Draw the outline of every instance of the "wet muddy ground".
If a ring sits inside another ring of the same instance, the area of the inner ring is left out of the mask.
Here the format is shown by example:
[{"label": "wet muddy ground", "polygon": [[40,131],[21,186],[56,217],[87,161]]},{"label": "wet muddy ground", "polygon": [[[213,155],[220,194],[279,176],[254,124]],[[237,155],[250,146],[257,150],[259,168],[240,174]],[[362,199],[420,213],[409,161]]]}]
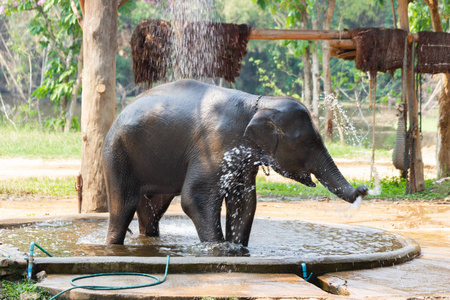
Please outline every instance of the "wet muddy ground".
[{"label": "wet muddy ground", "polygon": [[[350,205],[339,199],[329,199],[295,200],[286,202],[279,198],[259,197],[256,215],[262,217],[285,218],[367,226],[386,230],[402,234],[416,240],[422,248],[422,256],[408,263],[395,267],[339,273],[331,274],[343,280],[351,294],[357,298],[372,296],[380,298],[402,296],[408,298],[419,295],[428,299],[450,299],[450,227],[450,202],[449,198],[432,201],[412,201],[364,200],[358,210],[351,208]],[[75,197],[54,197],[35,195],[27,195],[17,196],[0,194],[0,223],[10,222],[15,220],[57,216],[72,215],[77,213],[77,201]],[[48,161],[13,159],[0,159],[0,180],[29,176],[46,176],[53,177],[78,175],[79,170],[79,160]],[[337,164],[346,177],[369,177],[368,164],[364,162],[351,162],[344,160],[337,160]],[[387,162],[378,161],[380,177],[397,175],[397,171]],[[182,212],[179,200],[175,199],[169,208],[170,212]],[[428,178],[432,178],[436,168],[431,163],[424,169],[429,171]],[[272,173],[270,180],[283,181],[282,177]],[[394,281],[385,280],[394,277]]]},{"label": "wet muddy ground", "polygon": [[[341,200],[303,200],[284,202],[278,198],[260,197],[256,214],[258,216],[328,222],[335,223],[361,225],[397,232],[415,239],[423,246],[429,246],[450,247],[450,201],[446,200],[424,201],[398,201],[376,200],[363,200],[359,210],[351,209],[350,205]],[[0,222],[10,221],[16,219],[70,215],[77,213],[77,200],[73,197],[54,197],[30,195],[22,196],[0,195]],[[169,208],[169,212],[182,212],[179,200],[175,199]]]}]

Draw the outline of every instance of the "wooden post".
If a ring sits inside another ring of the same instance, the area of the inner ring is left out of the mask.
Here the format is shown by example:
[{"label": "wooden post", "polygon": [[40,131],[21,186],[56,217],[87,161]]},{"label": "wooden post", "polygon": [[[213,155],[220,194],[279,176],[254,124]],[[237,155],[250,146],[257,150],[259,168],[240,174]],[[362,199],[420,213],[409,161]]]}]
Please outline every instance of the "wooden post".
[{"label": "wooden post", "polygon": [[[401,75],[406,74],[406,84],[405,89],[406,95],[406,99],[410,122],[409,126],[409,130],[412,137],[412,142],[413,156],[410,161],[410,192],[417,192],[422,191],[425,189],[421,148],[421,144],[419,128],[418,103],[417,103],[414,85],[414,78],[411,66],[413,65],[410,61],[407,65],[407,71]],[[400,23],[400,28],[408,32],[409,32],[408,10],[408,0],[399,0],[397,9]],[[414,46],[414,39],[411,35],[410,41]]]}]

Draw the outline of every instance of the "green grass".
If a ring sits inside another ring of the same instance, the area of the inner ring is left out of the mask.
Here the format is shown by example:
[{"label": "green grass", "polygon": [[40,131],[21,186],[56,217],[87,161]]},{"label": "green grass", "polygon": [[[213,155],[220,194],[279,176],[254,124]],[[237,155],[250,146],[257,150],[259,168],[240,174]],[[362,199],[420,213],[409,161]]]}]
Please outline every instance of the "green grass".
[{"label": "green grass", "polygon": [[[74,189],[75,177],[49,178],[30,178],[12,179],[0,181],[0,194],[24,195],[29,194],[34,194],[54,196],[75,196],[77,192]],[[422,192],[411,194],[406,193],[407,182],[403,179],[393,177],[380,179],[381,189],[381,195],[366,196],[365,199],[387,199],[394,200],[399,199],[422,200],[445,199],[450,193],[450,182],[446,182],[439,185],[435,185],[432,179],[425,180],[426,189]],[[268,182],[265,177],[258,176],[256,180],[256,187],[258,195],[286,198],[307,199],[319,197],[336,197],[318,182],[316,188],[307,187],[299,183],[290,183]],[[350,183],[354,186],[363,184],[370,188],[373,188],[373,181],[369,181],[351,180]]]},{"label": "green grass", "polygon": [[35,286],[33,281],[28,279],[24,279],[24,280],[16,282],[5,280],[0,281],[0,299],[11,300],[22,299],[21,295],[28,294],[36,294],[34,298],[26,298],[29,299],[43,300],[51,298],[51,294],[47,291]]},{"label": "green grass", "polygon": [[[371,153],[372,149],[348,145],[342,145],[337,142],[332,143],[326,143],[326,147],[328,151],[333,158],[360,159],[367,160],[371,157]],[[388,150],[384,149],[376,149],[375,152],[376,158],[391,158],[393,153]]]},{"label": "green grass", "polygon": [[47,178],[48,177],[37,178],[32,177],[28,178],[10,179],[0,181],[0,194],[8,194],[17,195],[34,194],[54,196],[69,196],[76,195],[77,192],[75,191],[74,186],[76,179],[75,177]]},{"label": "green grass", "polygon": [[0,140],[2,141],[0,144],[0,157],[13,157],[36,158],[42,158],[46,159],[53,158],[81,158],[81,132],[73,132],[65,133],[50,131],[41,131],[34,129],[21,129],[17,131],[9,127],[0,127]]},{"label": "green grass", "polygon": [[437,116],[429,117],[427,116],[422,119],[422,131],[425,132],[436,132],[437,130]]},{"label": "green grass", "polygon": [[[406,192],[407,181],[403,179],[394,177],[390,178],[384,178],[380,180],[381,188],[381,195],[369,195],[364,198],[367,199],[378,199],[399,200],[403,199],[414,200],[424,200],[445,199],[450,193],[450,182],[447,182],[440,185],[435,185],[433,180],[429,179],[425,181],[426,188],[425,191],[412,194]],[[336,197],[318,182],[316,188],[307,187],[299,183],[288,183],[290,184],[271,182],[267,182],[266,178],[257,176],[256,189],[259,195],[285,198],[286,197],[296,198],[300,199],[322,197]],[[355,186],[363,184],[370,188],[373,188],[373,181],[369,181],[351,180],[350,183]]]},{"label": "green grass", "polygon": [[256,180],[256,189],[258,194],[266,196],[285,197],[309,198],[314,197],[325,196],[330,197],[333,195],[326,188],[319,183],[316,188],[308,187],[302,184],[298,183],[290,183],[268,182],[265,177],[258,176]]},{"label": "green grass", "polygon": [[[81,132],[73,132],[65,133],[46,130],[42,132],[36,129],[20,129],[17,131],[10,127],[2,126],[0,129],[0,138],[2,142],[0,145],[0,157],[13,157],[36,158],[50,159],[57,158],[81,158]],[[371,149],[366,149],[354,146],[346,145],[342,145],[339,143],[330,143],[326,145],[328,150],[333,158],[364,159],[368,159],[371,155]],[[383,149],[376,149],[376,158],[391,157],[391,153]]]}]

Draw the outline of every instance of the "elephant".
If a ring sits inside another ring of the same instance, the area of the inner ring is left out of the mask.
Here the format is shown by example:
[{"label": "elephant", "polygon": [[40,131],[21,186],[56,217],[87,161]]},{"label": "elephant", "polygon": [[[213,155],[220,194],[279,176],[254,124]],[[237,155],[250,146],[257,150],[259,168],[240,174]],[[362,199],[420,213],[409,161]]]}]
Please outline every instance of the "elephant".
[{"label": "elephant", "polygon": [[[316,186],[311,177],[311,173],[330,191],[347,202],[353,203],[357,197],[367,195],[368,189],[363,185],[354,188],[341,174],[327,150],[307,108],[293,98],[283,97],[255,96],[238,90],[224,88],[187,79],[157,86],[141,94],[121,112],[112,125],[104,142],[102,158],[110,214],[107,236],[107,244],[123,244],[128,227],[137,211],[140,233],[151,237],[159,236],[159,222],[175,195],[181,195],[181,208],[194,223],[200,242],[231,242],[247,248],[257,203],[255,181],[259,166],[269,166],[278,173],[310,187]],[[223,200],[226,208],[225,236],[220,222]]]}]

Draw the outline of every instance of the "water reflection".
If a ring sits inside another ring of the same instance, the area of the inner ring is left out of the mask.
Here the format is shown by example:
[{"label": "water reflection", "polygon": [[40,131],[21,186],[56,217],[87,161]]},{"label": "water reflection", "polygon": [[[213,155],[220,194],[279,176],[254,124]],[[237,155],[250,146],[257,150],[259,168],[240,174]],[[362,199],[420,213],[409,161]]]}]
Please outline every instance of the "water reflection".
[{"label": "water reflection", "polygon": [[[278,256],[291,257],[320,257],[326,255],[368,254],[390,251],[403,247],[396,236],[378,229],[363,227],[336,225],[329,225],[291,220],[276,220],[257,218],[254,223],[248,249],[229,243],[216,244],[200,243],[194,226],[188,218],[182,217],[166,217],[161,220],[161,238],[150,238],[138,234],[138,224],[136,220],[131,223],[130,228],[134,234],[127,234],[124,245],[105,245],[105,239],[107,228],[107,220],[84,220],[37,223],[33,225],[10,229],[0,229],[0,240],[5,244],[10,244],[18,247],[20,251],[28,251],[30,243],[34,241],[55,256],[164,256],[169,254],[173,256],[241,256],[264,257]],[[44,256],[40,251],[36,251],[38,256]]]}]

